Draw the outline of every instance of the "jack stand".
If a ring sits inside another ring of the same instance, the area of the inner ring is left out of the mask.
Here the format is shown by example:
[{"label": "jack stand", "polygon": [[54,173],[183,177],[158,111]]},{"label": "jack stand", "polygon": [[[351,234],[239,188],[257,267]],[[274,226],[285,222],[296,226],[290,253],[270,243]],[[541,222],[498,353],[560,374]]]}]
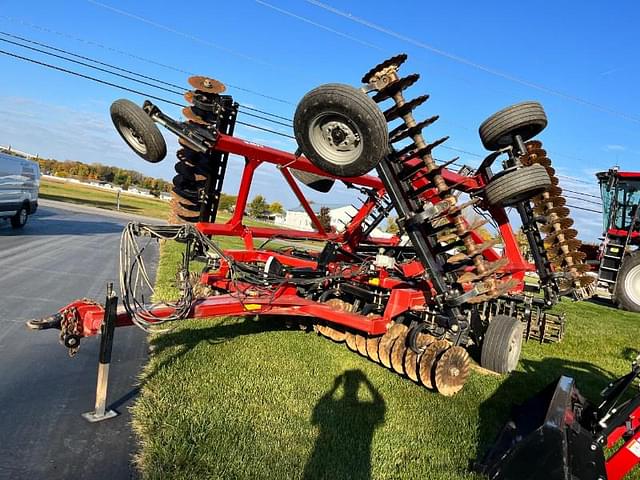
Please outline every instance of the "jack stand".
[{"label": "jack stand", "polygon": [[106,297],[104,319],[101,326],[101,337],[96,391],[95,410],[91,412],[83,413],[82,416],[88,421],[93,423],[112,418],[119,414],[113,410],[106,410],[108,380],[115,326],[117,315],[117,309],[118,299],[113,290],[113,283],[108,284]]}]

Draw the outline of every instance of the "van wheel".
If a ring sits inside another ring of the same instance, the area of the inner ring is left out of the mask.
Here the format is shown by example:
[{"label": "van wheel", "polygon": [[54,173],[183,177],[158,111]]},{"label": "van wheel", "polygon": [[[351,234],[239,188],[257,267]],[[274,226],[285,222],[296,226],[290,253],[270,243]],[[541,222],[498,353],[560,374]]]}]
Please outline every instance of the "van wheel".
[{"label": "van wheel", "polygon": [[12,228],[17,229],[24,227],[27,222],[28,216],[28,212],[26,207],[22,206],[13,217],[10,218],[10,221]]}]

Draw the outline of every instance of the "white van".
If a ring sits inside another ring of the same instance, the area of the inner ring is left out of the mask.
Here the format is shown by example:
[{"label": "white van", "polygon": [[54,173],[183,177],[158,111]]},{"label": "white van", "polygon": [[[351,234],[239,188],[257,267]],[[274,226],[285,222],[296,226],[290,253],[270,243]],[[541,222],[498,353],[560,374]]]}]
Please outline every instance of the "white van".
[{"label": "white van", "polygon": [[35,213],[38,205],[38,195],[40,179],[40,172],[38,163],[0,152],[0,218],[9,218],[13,228],[21,228],[26,224],[28,215]]}]

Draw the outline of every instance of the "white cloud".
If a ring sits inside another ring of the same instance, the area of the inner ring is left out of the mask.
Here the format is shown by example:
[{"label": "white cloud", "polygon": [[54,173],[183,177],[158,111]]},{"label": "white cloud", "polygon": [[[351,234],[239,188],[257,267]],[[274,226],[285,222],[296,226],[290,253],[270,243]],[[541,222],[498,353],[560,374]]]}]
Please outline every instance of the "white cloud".
[{"label": "white cloud", "polygon": [[626,149],[626,147],[622,145],[616,144],[610,144],[605,146],[605,150],[610,151],[625,151]]}]

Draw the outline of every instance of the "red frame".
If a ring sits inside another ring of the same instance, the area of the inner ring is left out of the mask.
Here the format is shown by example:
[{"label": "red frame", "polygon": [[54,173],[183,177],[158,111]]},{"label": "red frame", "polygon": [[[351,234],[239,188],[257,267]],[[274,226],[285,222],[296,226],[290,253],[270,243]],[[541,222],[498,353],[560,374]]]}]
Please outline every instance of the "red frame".
[{"label": "red frame", "polygon": [[[327,174],[314,165],[306,158],[224,134],[219,134],[215,146],[218,151],[245,157],[245,165],[241,179],[237,202],[232,218],[225,223],[198,223],[197,227],[203,234],[212,235],[239,236],[244,240],[245,246],[248,250],[253,250],[253,238],[268,238],[276,235],[284,238],[299,239],[332,240],[342,243],[344,248],[348,250],[355,248],[363,239],[358,236],[359,227],[375,205],[372,201],[366,202],[342,233],[325,232],[307,200],[289,171],[291,168],[349,182],[356,185],[375,189],[379,196],[384,195],[385,189],[380,179],[369,175],[358,177],[338,177]],[[263,163],[270,163],[277,166],[316,228],[318,232],[312,232],[281,228],[259,227],[251,227],[243,224],[243,218],[247,203],[254,172]],[[504,254],[510,261],[503,271],[510,271],[514,278],[522,281],[526,271],[535,271],[535,265],[525,261],[520,253],[515,236],[504,209],[500,207],[488,207],[489,212],[497,223],[499,231],[504,243]],[[469,193],[483,188],[487,180],[480,175],[472,176],[463,176],[444,168],[441,172],[446,183],[452,185],[462,192]],[[386,240],[369,238],[368,242],[381,245],[392,245],[398,242],[397,238]],[[501,257],[490,248],[485,255],[490,262]],[[435,202],[439,201],[436,192],[432,190],[424,193],[425,197]],[[424,187],[427,181],[423,178],[417,178],[414,182],[416,188]],[[407,166],[413,166],[422,160],[416,158],[407,162]],[[474,232],[472,235],[476,243],[482,243],[482,238]]]},{"label": "red frame", "polygon": [[[237,236],[244,240],[245,249],[227,250],[225,254],[237,260],[247,262],[264,262],[270,257],[276,257],[282,264],[291,267],[317,268],[316,262],[277,252],[255,249],[252,239],[275,237],[293,239],[332,240],[340,243],[345,252],[354,251],[363,240],[370,244],[384,246],[397,245],[400,239],[397,235],[389,239],[362,238],[361,225],[376,205],[375,199],[368,198],[343,231],[338,233],[325,231],[289,170],[291,168],[349,182],[353,184],[374,189],[378,199],[386,193],[380,178],[368,175],[357,177],[336,177],[321,171],[306,158],[224,134],[218,134],[214,150],[243,157],[245,162],[234,213],[226,223],[196,223],[198,230],[207,235]],[[297,296],[294,288],[286,285],[273,293],[263,294],[249,284],[238,284],[229,280],[227,276],[229,266],[223,259],[217,271],[202,274],[201,282],[229,293],[196,302],[189,317],[205,317],[264,313],[284,315],[312,316],[368,334],[376,335],[384,333],[388,324],[399,314],[410,309],[423,309],[429,298],[434,292],[430,282],[422,280],[412,287],[380,270],[374,278],[360,275],[355,280],[392,290],[382,316],[367,317],[335,310],[321,304]],[[318,230],[314,232],[280,228],[247,226],[242,222],[255,170],[264,163],[275,164]],[[506,213],[502,207],[488,207],[488,211],[496,222],[504,244],[504,254],[510,261],[501,271],[508,273],[520,283],[513,291],[522,291],[525,271],[535,271],[535,266],[523,259]],[[465,193],[470,193],[482,188],[487,180],[480,175],[465,177],[443,167],[441,174],[446,183]],[[91,308],[79,302],[76,306],[83,306],[80,312],[84,336],[97,335],[103,318],[100,309]],[[424,270],[422,264],[417,260],[401,265],[405,276],[420,278]],[[428,189],[421,195],[434,203],[441,201],[436,189]],[[174,313],[170,306],[155,308],[154,313],[161,317]],[[118,326],[131,324],[132,320],[124,310],[118,317]],[[492,248],[482,252],[490,262],[502,257]],[[413,181],[416,189],[426,186],[428,180],[418,175]],[[418,158],[406,158],[405,163],[411,167],[423,161]],[[239,288],[243,293],[250,292],[255,289],[250,301],[237,295]],[[472,239],[479,244],[484,241],[478,233],[472,232]],[[328,269],[338,268],[338,264],[329,264]],[[344,270],[340,270],[339,274],[352,275]]]},{"label": "red frame", "polygon": [[629,431],[633,432],[616,452],[610,456],[606,463],[607,480],[620,480],[636,466],[640,463],[640,407],[637,407],[628,418],[628,425],[621,425],[612,432],[607,438],[607,448],[613,448],[618,441]]}]

